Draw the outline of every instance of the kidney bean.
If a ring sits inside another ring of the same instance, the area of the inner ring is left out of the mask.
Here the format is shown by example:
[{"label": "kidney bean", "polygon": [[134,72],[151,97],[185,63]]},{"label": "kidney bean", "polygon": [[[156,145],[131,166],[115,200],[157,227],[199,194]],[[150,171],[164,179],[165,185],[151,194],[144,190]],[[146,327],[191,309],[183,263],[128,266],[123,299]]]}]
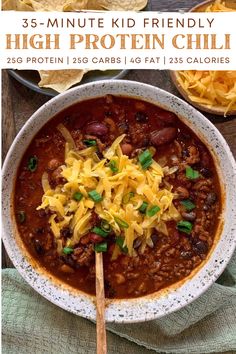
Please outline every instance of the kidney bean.
[{"label": "kidney bean", "polygon": [[198,255],[202,254],[206,254],[208,251],[208,247],[209,249],[207,242],[203,241],[199,241],[201,240],[198,241],[195,243],[193,248]]},{"label": "kidney bean", "polygon": [[89,233],[89,236],[88,234],[90,241],[92,241],[94,243],[99,243],[105,240],[104,239],[104,238],[94,233]]},{"label": "kidney bean", "polygon": [[166,111],[164,111],[158,115],[158,118],[165,123],[169,125],[170,124],[174,124],[176,122],[177,118],[177,117],[174,113]]},{"label": "kidney bean", "polygon": [[131,144],[125,143],[121,145],[121,149],[123,153],[123,154],[128,156],[132,153],[133,149],[133,146]]},{"label": "kidney bean", "polygon": [[195,212],[191,212],[187,213],[188,212],[183,212],[182,215],[184,219],[190,221],[194,221],[196,218],[196,214]]},{"label": "kidney bean", "polygon": [[151,131],[150,137],[151,143],[155,146],[159,146],[164,144],[169,143],[173,140],[174,140],[177,134],[177,129],[174,127],[167,127],[160,130],[156,130],[152,132]]},{"label": "kidney bean", "polygon": [[108,127],[105,125],[101,123],[97,122],[94,122],[87,125],[85,131],[86,129],[86,134],[89,134],[97,136],[102,136],[107,134],[108,132]]}]

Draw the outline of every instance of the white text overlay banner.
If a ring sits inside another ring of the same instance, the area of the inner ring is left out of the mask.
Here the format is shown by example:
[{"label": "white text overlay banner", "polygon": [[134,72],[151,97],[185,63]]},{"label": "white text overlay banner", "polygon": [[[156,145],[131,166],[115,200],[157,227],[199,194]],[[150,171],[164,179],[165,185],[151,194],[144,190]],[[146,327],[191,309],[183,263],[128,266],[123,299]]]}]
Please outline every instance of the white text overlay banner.
[{"label": "white text overlay banner", "polygon": [[1,61],[1,68],[50,70],[63,69],[92,69],[96,70],[121,69],[160,69],[183,70],[236,70],[236,12],[226,13],[169,13],[147,12],[76,12],[70,13],[48,12],[25,12],[5,11],[0,13],[1,33],[0,41]]}]

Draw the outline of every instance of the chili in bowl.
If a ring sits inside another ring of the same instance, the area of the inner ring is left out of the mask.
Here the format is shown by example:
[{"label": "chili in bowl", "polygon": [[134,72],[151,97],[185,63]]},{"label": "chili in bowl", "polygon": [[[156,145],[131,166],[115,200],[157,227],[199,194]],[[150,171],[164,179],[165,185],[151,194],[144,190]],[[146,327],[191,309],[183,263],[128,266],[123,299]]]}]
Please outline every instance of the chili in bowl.
[{"label": "chili in bowl", "polygon": [[105,290],[107,301],[106,320],[119,322],[140,321],[160,317],[187,304],[207,289],[223,270],[234,250],[235,195],[232,191],[235,185],[235,163],[226,143],[214,126],[192,107],[168,93],[148,85],[125,81],[115,81],[85,85],[58,96],[45,105],[33,115],[18,136],[8,155],[4,168],[3,190],[5,195],[10,194],[12,199],[4,198],[4,242],[11,258],[16,266],[29,283],[39,292],[51,301],[68,310],[88,318],[95,318],[93,299],[95,292],[95,252],[103,252],[104,258]]}]

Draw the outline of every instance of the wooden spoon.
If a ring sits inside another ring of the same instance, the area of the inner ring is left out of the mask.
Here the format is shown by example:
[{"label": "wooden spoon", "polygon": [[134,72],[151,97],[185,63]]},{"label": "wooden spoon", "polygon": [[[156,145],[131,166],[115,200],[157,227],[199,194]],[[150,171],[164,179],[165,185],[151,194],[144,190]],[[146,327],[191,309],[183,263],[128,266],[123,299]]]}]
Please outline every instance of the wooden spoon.
[{"label": "wooden spoon", "polygon": [[103,257],[102,252],[98,253],[97,251],[96,254],[96,308],[97,312],[96,321],[97,343],[97,354],[106,354],[107,352],[106,330],[105,323],[105,305],[104,284],[103,263]]}]

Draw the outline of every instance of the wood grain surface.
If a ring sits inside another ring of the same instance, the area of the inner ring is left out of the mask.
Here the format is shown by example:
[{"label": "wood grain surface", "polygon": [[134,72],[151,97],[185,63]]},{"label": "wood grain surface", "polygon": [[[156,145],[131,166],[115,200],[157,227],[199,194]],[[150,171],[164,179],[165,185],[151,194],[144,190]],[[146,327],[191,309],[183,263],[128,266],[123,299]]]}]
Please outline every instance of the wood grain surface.
[{"label": "wood grain surface", "polygon": [[[51,98],[37,93],[25,87],[9,76],[6,70],[2,70],[2,144],[3,160],[15,136],[24,124],[29,118],[39,107]],[[165,71],[151,70],[135,70],[129,71],[125,79],[138,81],[154,85],[170,92],[180,97],[180,96],[170,80],[169,72]],[[236,117],[226,118],[226,119],[211,115],[205,114],[213,123],[226,139],[235,157],[236,157]],[[151,11],[173,11],[186,10],[201,2],[197,0],[151,0],[150,7]],[[3,247],[2,252],[2,267],[13,267]]]}]

